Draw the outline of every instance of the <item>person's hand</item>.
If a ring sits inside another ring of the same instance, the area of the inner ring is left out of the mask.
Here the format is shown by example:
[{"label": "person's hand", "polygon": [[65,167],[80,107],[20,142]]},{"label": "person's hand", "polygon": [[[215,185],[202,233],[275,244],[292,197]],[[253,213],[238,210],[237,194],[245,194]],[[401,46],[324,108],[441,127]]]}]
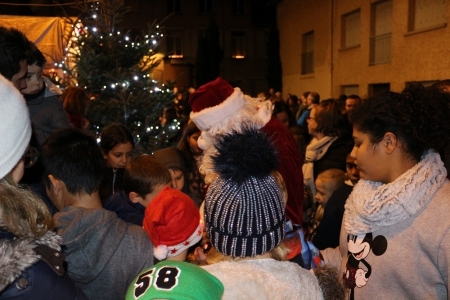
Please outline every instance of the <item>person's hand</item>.
[{"label": "person's hand", "polygon": [[206,265],[207,254],[204,251],[202,247],[196,247],[194,251],[194,253],[195,263],[198,265]]}]

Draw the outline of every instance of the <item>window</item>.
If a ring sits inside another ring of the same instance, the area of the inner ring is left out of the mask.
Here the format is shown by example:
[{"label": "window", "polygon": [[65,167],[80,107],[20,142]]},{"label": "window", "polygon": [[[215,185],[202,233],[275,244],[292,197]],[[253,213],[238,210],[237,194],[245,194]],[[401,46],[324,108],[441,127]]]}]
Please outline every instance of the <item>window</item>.
[{"label": "window", "polygon": [[181,3],[180,5],[181,0],[167,0],[167,9],[169,13],[180,12],[181,10]]},{"label": "window", "polygon": [[370,55],[369,64],[372,65],[378,64],[389,63],[391,58],[391,46],[392,24],[392,1],[385,1],[379,2],[373,4],[371,8],[372,9],[371,28],[370,49]]},{"label": "window", "polygon": [[342,16],[342,41],[341,46],[344,48],[356,46],[360,45],[360,9],[354,11]]},{"label": "window", "polygon": [[390,84],[388,83],[383,83],[379,84],[370,84],[369,87],[369,97],[372,97],[382,93],[389,92],[390,90]]},{"label": "window", "polygon": [[342,94],[349,95],[359,95],[359,85],[345,85],[341,87]]},{"label": "window", "polygon": [[166,38],[167,44],[166,43],[167,48],[166,51],[169,58],[183,58],[182,45],[182,33],[179,31],[169,31]]},{"label": "window", "polygon": [[244,0],[233,0],[232,3],[232,12],[235,14],[240,14],[244,13]]},{"label": "window", "polygon": [[421,84],[425,87],[431,86],[436,83],[440,81],[438,80],[432,80],[430,81],[417,81],[409,82],[405,82],[405,88],[412,86],[412,85]]},{"label": "window", "polygon": [[445,24],[446,0],[410,0],[410,7],[409,30],[411,31],[420,30],[443,24]]},{"label": "window", "polygon": [[199,12],[202,13],[211,13],[212,11],[212,0],[199,0]]},{"label": "window", "polygon": [[302,59],[301,74],[305,74],[314,73],[314,33],[313,31],[303,35],[302,40],[303,49],[302,52]]},{"label": "window", "polygon": [[232,43],[231,47],[232,51],[232,58],[238,59],[242,59],[245,58],[246,53],[245,36],[245,32],[241,31],[233,31],[232,34]]}]

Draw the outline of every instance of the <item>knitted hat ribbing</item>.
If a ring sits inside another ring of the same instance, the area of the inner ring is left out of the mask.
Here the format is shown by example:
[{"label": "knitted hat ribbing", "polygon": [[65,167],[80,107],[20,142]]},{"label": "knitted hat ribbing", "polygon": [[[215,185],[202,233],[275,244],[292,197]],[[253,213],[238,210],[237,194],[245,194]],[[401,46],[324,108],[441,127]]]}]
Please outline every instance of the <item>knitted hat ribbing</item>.
[{"label": "knitted hat ribbing", "polygon": [[218,154],[213,157],[214,169],[219,175],[209,186],[205,201],[205,211],[204,220],[207,232],[212,243],[219,252],[234,257],[253,257],[270,251],[280,244],[284,237],[285,223],[285,210],[281,192],[275,178],[271,173],[277,167],[277,160],[275,151],[268,138],[261,132],[255,128],[244,128],[241,134],[236,132],[220,137],[215,145]]},{"label": "knitted hat ribbing", "polygon": [[23,97],[17,89],[6,79],[0,74],[0,130],[2,138],[1,137],[0,158],[0,178],[5,177],[15,166],[23,156],[28,146],[31,136],[31,124],[29,116],[29,112]]}]

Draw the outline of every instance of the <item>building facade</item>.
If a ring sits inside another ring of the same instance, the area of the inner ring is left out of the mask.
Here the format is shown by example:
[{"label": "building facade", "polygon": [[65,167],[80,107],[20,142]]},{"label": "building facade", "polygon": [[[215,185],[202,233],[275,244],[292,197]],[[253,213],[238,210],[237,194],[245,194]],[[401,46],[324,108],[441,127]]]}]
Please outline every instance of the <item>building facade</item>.
[{"label": "building facade", "polygon": [[[225,55],[221,64],[220,76],[229,81],[232,85],[241,87],[244,92],[255,96],[260,92],[265,92],[269,90],[267,79],[267,42],[270,25],[275,26],[275,7],[267,8],[268,0],[125,0],[124,5],[131,8],[120,25],[123,29],[138,30],[145,30],[155,21],[164,28],[165,37],[158,50],[163,59],[161,64],[152,75],[156,80],[163,83],[174,80],[179,89],[187,89],[192,86],[196,88],[195,75],[195,65],[199,38],[204,35],[211,19],[218,25],[220,33],[220,43]],[[62,12],[60,7],[54,4],[53,0],[40,0],[38,5],[32,0],[23,0],[21,5],[11,5],[10,1],[0,1],[1,14],[9,15],[34,16],[61,16]],[[72,16],[76,16],[80,13],[69,5],[65,5],[65,10]],[[70,4],[72,0],[61,0],[58,2]]]},{"label": "building facade", "polygon": [[305,91],[318,91],[322,98],[337,97],[342,94],[357,94],[364,98],[385,91],[400,91],[413,82],[420,82],[427,86],[439,80],[450,78],[450,49],[447,42],[450,37],[450,28],[446,25],[450,19],[450,0],[444,0],[327,0],[317,1],[311,0],[286,0],[278,2],[277,11],[278,24],[280,32],[280,51],[283,68],[283,81],[284,91],[298,95]]},{"label": "building facade", "polygon": [[255,16],[254,4],[258,1],[238,0],[135,0],[130,2],[132,19],[127,19],[123,24],[130,28],[137,28],[142,25],[142,20],[147,20],[147,23],[151,23],[155,20],[162,23],[166,36],[160,49],[164,56],[161,74],[155,74],[157,80],[163,82],[176,79],[176,85],[181,89],[186,89],[192,86],[196,86],[195,77],[195,63],[199,38],[204,35],[211,19],[218,25],[220,33],[220,42],[224,55],[221,65],[220,76],[229,81],[232,85],[241,87],[244,92],[255,95],[259,92],[268,90],[267,79],[267,64],[266,53],[269,22],[258,22]]}]

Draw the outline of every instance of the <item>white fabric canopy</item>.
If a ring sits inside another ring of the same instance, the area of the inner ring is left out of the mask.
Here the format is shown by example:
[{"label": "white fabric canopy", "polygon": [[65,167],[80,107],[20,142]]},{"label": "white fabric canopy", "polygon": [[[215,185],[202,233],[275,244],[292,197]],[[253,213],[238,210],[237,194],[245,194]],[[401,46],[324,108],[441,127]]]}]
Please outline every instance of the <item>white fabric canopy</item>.
[{"label": "white fabric canopy", "polygon": [[35,43],[47,59],[47,67],[53,67],[55,62],[61,62],[64,56],[64,48],[66,47],[68,38],[72,30],[72,25],[69,20],[59,17],[46,17],[24,16],[16,16],[0,15],[0,26],[9,27],[14,27],[23,32],[31,41]]}]

